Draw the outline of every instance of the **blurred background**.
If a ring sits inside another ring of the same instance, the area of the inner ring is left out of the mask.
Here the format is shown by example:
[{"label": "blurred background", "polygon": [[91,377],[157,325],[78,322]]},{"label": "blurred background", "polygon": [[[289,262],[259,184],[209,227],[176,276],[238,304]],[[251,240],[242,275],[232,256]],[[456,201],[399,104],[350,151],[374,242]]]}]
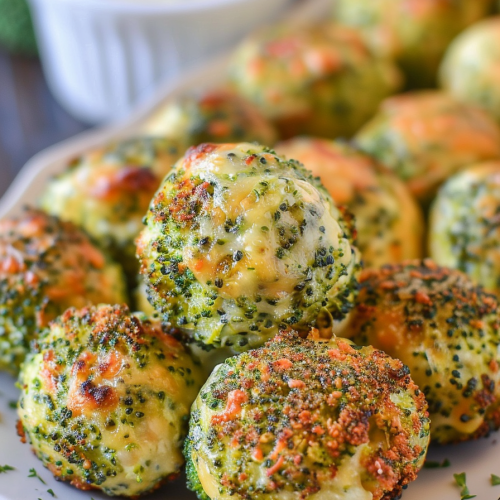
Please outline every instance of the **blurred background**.
[{"label": "blurred background", "polygon": [[125,116],[139,103],[151,96],[159,85],[167,83],[240,39],[263,21],[270,22],[294,0],[275,0],[271,2],[260,0],[193,0],[189,2],[116,0],[0,0],[0,196],[4,193],[22,166],[36,153],[94,125],[107,123]]},{"label": "blurred background", "polygon": [[87,125],[69,115],[57,102],[50,92],[43,75],[28,7],[24,0],[0,0],[0,196],[3,194],[19,170],[31,156],[48,146],[86,129]]},{"label": "blurred background", "polygon": [[[490,31],[480,21],[494,12],[497,2],[493,0],[382,0],[375,2],[364,0],[107,0],[0,0],[0,196],[21,168],[37,152],[91,127],[123,120],[141,103],[150,99],[157,89],[177,80],[179,76],[210,61],[217,54],[239,46],[239,41],[262,25],[271,23],[293,7],[324,3],[325,17],[338,26],[298,43],[304,47],[304,62],[291,55],[289,39],[273,44],[271,63],[264,58],[258,70],[247,60],[253,51],[266,50],[265,45],[239,49],[234,56],[233,74],[221,78],[222,84],[231,86],[278,127],[281,138],[303,134],[331,138],[352,138],[374,114],[385,97],[403,91],[438,87],[462,101],[471,102],[495,116],[497,106],[495,93],[480,85],[491,72],[491,88],[496,88],[496,51],[479,50],[483,67],[478,75],[475,61],[469,62],[469,49],[460,50],[460,33],[470,26],[471,46],[491,45],[490,40],[498,30],[494,19]],[[291,71],[303,70],[292,77],[286,68],[279,78],[268,78],[288,57]],[[293,87],[303,88],[311,100],[293,97]],[[304,110],[309,107],[309,124],[304,129]],[[280,39],[280,28],[276,27],[276,39]],[[166,130],[154,130],[164,136]]]}]

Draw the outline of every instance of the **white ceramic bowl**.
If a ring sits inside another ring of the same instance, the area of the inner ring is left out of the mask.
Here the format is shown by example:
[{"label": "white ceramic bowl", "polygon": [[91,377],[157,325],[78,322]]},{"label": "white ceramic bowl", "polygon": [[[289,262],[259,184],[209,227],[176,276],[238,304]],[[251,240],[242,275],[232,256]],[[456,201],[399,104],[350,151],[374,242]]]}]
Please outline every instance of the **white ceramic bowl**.
[{"label": "white ceramic bowl", "polygon": [[182,72],[193,67],[205,59],[237,41],[258,25],[273,20],[291,0],[30,0],[44,71],[51,90],[62,105],[82,121],[96,123],[122,117],[138,102],[149,94],[161,82],[172,80]]}]

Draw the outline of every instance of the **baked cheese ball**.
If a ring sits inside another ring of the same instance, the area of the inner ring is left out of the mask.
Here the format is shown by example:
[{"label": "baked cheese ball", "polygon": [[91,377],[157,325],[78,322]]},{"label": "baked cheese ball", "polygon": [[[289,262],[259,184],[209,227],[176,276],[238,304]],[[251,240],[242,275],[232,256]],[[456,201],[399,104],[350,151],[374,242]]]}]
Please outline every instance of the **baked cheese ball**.
[{"label": "baked cheese ball", "polygon": [[374,57],[355,30],[328,23],[307,27],[299,27],[284,25],[275,25],[257,32],[244,41],[236,50],[231,63],[229,77],[234,88],[257,106],[263,114],[274,122],[284,138],[300,134],[305,134],[331,138],[351,135],[374,114],[380,101],[399,89],[402,75],[391,61]]},{"label": "baked cheese ball", "polygon": [[494,17],[475,24],[458,36],[448,49],[440,69],[440,79],[444,88],[459,99],[481,107],[487,111],[500,121],[500,90],[498,84],[500,72],[499,68],[500,64],[500,17]]},{"label": "baked cheese ball", "polygon": [[20,420],[19,429],[21,436],[29,441],[35,453],[56,478],[84,490],[98,489],[109,495],[135,497],[153,490],[169,479],[176,477],[183,464],[182,445],[187,429],[187,416],[203,380],[199,371],[181,344],[164,332],[159,322],[144,320],[130,313],[126,307],[101,305],[97,307],[68,310],[53,323],[39,342],[37,351],[24,365],[20,377],[21,393],[18,411]]},{"label": "baked cheese ball", "polygon": [[275,129],[251,102],[231,91],[224,89],[216,89],[197,95],[190,95],[162,105],[148,121],[145,127],[145,133],[173,138],[186,148],[206,142],[224,143],[233,142],[256,142],[267,145],[273,145],[277,139]]},{"label": "baked cheese ball", "polygon": [[359,131],[355,139],[360,148],[372,155],[396,173],[407,185],[412,193],[424,204],[428,204],[433,197],[439,185],[451,175],[473,163],[500,157],[500,129],[493,119],[477,107],[461,102],[441,91],[419,91],[399,95],[388,99],[383,103],[377,115]]},{"label": "baked cheese ball", "polygon": [[350,213],[336,207],[325,189],[298,162],[285,160],[266,147],[246,143],[217,145],[205,144],[189,150],[168,175],[153,199],[145,220],[146,226],[137,241],[137,251],[151,304],[174,326],[190,333],[194,340],[211,347],[230,347],[236,351],[242,351],[262,344],[277,333],[280,326],[287,325],[308,330],[320,313],[339,320],[349,311],[355,294],[359,255],[353,244],[353,229]]},{"label": "baked cheese ball", "polygon": [[104,302],[121,303],[127,300],[124,280],[121,269],[90,241],[87,235],[73,225],[37,210],[25,209],[20,215],[0,220],[0,369],[16,374],[30,347],[30,342],[38,336],[40,329],[48,325],[50,321],[70,307],[82,307],[86,305]]},{"label": "baked cheese ball", "polygon": [[429,440],[429,422],[426,402],[423,394],[414,383],[403,363],[371,347],[360,348],[340,339],[321,340],[317,335],[302,339],[291,333],[281,333],[263,347],[229,359],[214,370],[193,405],[186,448],[188,487],[197,493],[200,500],[305,500],[341,499],[346,500],[386,500],[399,498],[404,487],[415,479],[424,462]]},{"label": "baked cheese ball", "polygon": [[486,435],[500,427],[500,372],[498,363],[500,359],[500,319],[496,297],[475,286],[467,276],[458,271],[439,266],[430,260],[421,261],[417,260],[363,272],[360,282],[360,293],[346,334],[360,345],[371,345],[402,361],[408,367],[413,378],[427,398],[432,426],[431,432],[432,440],[442,444],[474,439]]},{"label": "baked cheese ball", "polygon": [[135,239],[142,228],[142,220],[148,208],[150,200],[164,177],[172,166],[183,153],[175,140],[152,137],[141,137],[107,145],[91,151],[72,162],[64,172],[51,180],[47,186],[41,200],[41,207],[49,213],[70,221],[86,230],[101,246],[109,251],[115,259],[123,265],[130,283],[134,284],[139,269],[135,257]]},{"label": "baked cheese ball", "polygon": [[441,188],[431,210],[430,223],[429,248],[431,256],[438,264],[462,270],[474,281],[496,294],[500,294],[500,229],[499,225],[500,203],[500,160],[475,165],[449,179]]},{"label": "baked cheese ball", "polygon": [[299,137],[279,143],[276,147],[278,154],[300,161],[314,176],[318,176],[337,204],[346,205],[356,218],[357,244],[366,267],[378,267],[384,264],[398,262],[403,260],[422,257],[424,232],[424,224],[421,210],[404,184],[390,171],[379,164],[371,157],[361,152],[347,143],[316,138]]},{"label": "baked cheese ball", "polygon": [[445,50],[458,33],[490,12],[494,0],[343,0],[333,0],[334,19],[338,22],[359,30],[370,47],[377,55],[394,59],[403,70],[407,78],[407,84],[416,87],[427,87],[435,85],[439,65]]}]

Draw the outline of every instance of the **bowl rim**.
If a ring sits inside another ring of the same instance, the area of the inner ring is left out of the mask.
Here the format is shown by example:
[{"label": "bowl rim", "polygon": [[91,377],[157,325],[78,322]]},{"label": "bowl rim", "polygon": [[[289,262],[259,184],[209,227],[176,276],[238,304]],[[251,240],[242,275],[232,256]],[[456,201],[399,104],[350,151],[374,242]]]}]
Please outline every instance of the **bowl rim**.
[{"label": "bowl rim", "polygon": [[167,1],[163,0],[29,0],[31,4],[46,2],[64,4],[86,8],[91,8],[97,10],[124,13],[130,12],[134,13],[175,14],[183,14],[195,12],[214,10],[234,5],[235,6],[249,4],[259,1],[260,5],[273,5],[279,2],[284,3],[290,3],[290,0],[273,0],[269,1],[261,0],[171,0]]}]

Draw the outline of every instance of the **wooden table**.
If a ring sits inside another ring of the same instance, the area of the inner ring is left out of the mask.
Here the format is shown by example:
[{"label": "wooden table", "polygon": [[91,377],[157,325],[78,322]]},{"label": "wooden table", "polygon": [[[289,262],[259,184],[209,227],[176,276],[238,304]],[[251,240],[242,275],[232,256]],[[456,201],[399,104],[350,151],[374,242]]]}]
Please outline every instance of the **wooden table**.
[{"label": "wooden table", "polygon": [[50,94],[41,69],[40,62],[35,58],[30,58],[11,56],[0,49],[0,197],[26,161],[36,153],[49,146],[86,129],[88,126],[74,119],[63,110]]}]

